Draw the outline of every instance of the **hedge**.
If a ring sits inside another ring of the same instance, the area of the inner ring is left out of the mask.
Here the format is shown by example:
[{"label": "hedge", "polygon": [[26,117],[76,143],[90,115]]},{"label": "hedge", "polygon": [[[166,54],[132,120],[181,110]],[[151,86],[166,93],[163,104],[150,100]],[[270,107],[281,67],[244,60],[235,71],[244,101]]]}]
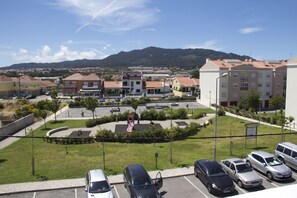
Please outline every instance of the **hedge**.
[{"label": "hedge", "polygon": [[164,128],[158,128],[154,126],[152,126],[148,129],[144,131],[133,131],[132,133],[128,133],[124,132],[115,133],[109,130],[104,129],[102,130],[98,130],[97,134],[96,135],[96,141],[117,142],[142,143],[163,142],[169,141],[173,139],[176,140],[180,140],[185,139],[190,136],[197,134],[200,129],[200,125],[196,123],[189,123],[191,124],[184,128],[175,127],[163,129]]}]

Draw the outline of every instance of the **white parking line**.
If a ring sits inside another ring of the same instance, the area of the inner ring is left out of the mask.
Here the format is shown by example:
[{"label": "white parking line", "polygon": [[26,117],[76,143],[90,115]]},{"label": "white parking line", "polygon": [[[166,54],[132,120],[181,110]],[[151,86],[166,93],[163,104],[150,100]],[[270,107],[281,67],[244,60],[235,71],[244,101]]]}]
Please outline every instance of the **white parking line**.
[{"label": "white parking line", "polygon": [[258,174],[261,178],[267,181],[272,185],[276,187],[281,187],[277,185],[272,182],[273,181],[267,180],[268,179],[262,176],[263,175]]},{"label": "white parking line", "polygon": [[235,186],[236,189],[241,191],[242,193],[246,194],[247,192],[247,191],[243,189],[236,185]]},{"label": "white parking line", "polygon": [[117,190],[115,185],[114,184],[114,189],[117,196],[117,198],[120,198],[120,196]]},{"label": "white parking line", "polygon": [[36,196],[36,192],[33,193],[33,198],[37,197]]},{"label": "white parking line", "polygon": [[202,194],[205,196],[203,197],[210,198],[205,194],[196,186],[186,177],[184,176],[185,179],[195,188]]},{"label": "white parking line", "polygon": [[75,198],[77,198],[77,189],[75,189]]}]

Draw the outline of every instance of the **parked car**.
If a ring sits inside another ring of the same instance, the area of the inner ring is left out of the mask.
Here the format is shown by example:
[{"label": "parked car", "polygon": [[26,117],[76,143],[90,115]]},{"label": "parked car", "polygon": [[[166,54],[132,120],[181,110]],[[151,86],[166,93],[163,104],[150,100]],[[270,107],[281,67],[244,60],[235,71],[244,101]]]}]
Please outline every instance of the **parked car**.
[{"label": "parked car", "polygon": [[274,155],[264,151],[254,151],[247,155],[246,160],[247,164],[266,175],[270,180],[287,180],[291,178],[292,177],[292,173],[291,169],[284,164],[275,157]]},{"label": "parked car", "polygon": [[262,185],[262,180],[260,176],[256,174],[254,170],[241,159],[237,158],[233,158],[229,159],[221,160],[221,165],[222,167],[229,176],[236,182],[237,182],[238,186],[242,188],[248,188],[257,187]]},{"label": "parked car", "polygon": [[277,145],[275,151],[275,155],[280,161],[284,163],[288,166],[296,170],[297,170],[297,145],[294,144],[289,142],[282,142]]},{"label": "parked car", "polygon": [[31,95],[31,94],[24,97],[27,99],[35,99],[37,97],[35,95]]},{"label": "parked car", "polygon": [[51,95],[51,91],[47,91],[46,93],[45,91],[45,95]]},{"label": "parked car", "polygon": [[163,186],[163,180],[160,172],[157,173],[155,181],[153,182],[151,178],[147,172],[141,164],[134,164],[127,166],[124,170],[123,177],[124,175],[124,185],[130,195],[131,198],[161,198],[161,194],[157,191]]},{"label": "parked car", "polygon": [[215,161],[205,160],[198,160],[194,162],[194,172],[195,176],[199,178],[201,181],[207,188],[210,193],[229,193],[233,191],[235,187],[233,182],[231,178],[226,174],[219,163]]},{"label": "parked car", "polygon": [[115,197],[112,191],[113,186],[111,186],[106,175],[105,174],[101,169],[95,169],[97,170],[92,170],[88,171],[85,182],[85,189],[88,198],[113,198]]}]

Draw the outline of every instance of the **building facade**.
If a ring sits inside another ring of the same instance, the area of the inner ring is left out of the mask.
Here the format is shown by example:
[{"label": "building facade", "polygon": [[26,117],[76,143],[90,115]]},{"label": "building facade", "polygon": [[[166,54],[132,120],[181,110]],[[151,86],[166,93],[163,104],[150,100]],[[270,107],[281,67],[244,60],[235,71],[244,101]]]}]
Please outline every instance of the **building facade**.
[{"label": "building facade", "polygon": [[201,96],[199,101],[208,107],[215,102],[217,97],[218,104],[223,106],[234,105],[239,105],[240,101],[249,91],[253,90],[259,93],[261,100],[259,108],[268,108],[270,97],[280,94],[279,95],[285,96],[286,90],[286,62],[270,61],[259,61],[247,60],[243,61],[231,59],[227,59],[223,60],[207,60],[204,66],[200,67],[200,82]]},{"label": "building facade", "polygon": [[296,92],[297,88],[297,82],[296,78],[297,74],[297,56],[296,58],[289,60],[287,66],[287,84],[286,95],[286,99],[285,116],[287,117],[291,116],[295,119],[294,120],[291,124],[292,124],[292,128],[296,128],[297,118],[297,104],[296,106],[297,96]]}]

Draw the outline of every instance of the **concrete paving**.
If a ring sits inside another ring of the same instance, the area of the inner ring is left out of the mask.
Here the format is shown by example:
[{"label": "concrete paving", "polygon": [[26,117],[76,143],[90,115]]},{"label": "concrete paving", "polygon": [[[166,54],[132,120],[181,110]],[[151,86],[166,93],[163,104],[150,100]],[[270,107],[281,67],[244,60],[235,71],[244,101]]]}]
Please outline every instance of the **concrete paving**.
[{"label": "concrete paving", "polygon": [[[46,190],[52,190],[70,188],[75,188],[84,187],[85,183],[85,178],[78,178],[76,179],[54,180],[49,181],[35,182],[20,183],[0,185],[0,195],[16,193],[27,192],[39,191]],[[163,178],[168,178],[181,176],[190,175],[194,174],[194,168],[192,167],[185,167],[183,168],[169,169],[161,171],[160,171]],[[112,185],[119,184],[123,183],[123,176],[124,175],[121,174],[117,175],[113,175],[107,177]],[[155,177],[158,172],[159,171],[152,171],[148,172],[151,177],[152,178],[156,178]]]}]

